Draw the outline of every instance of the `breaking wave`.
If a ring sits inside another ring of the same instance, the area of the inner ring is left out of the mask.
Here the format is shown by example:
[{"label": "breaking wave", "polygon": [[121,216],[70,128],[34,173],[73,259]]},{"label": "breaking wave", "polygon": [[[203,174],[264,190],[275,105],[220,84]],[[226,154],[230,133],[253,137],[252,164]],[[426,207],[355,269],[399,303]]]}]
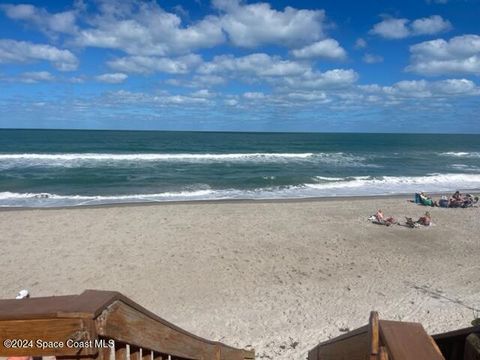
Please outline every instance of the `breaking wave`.
[{"label": "breaking wave", "polygon": [[124,164],[172,163],[267,163],[308,162],[316,162],[333,166],[378,167],[378,165],[364,163],[366,158],[341,152],[329,153],[317,153],[305,152],[303,153],[222,153],[218,154],[212,153],[138,153],[125,154],[105,153],[72,153],[52,154],[32,153],[0,154],[0,168],[4,169],[28,167],[86,167],[115,166]]},{"label": "breaking wave", "polygon": [[30,160],[53,161],[62,161],[66,162],[73,161],[166,161],[196,161],[200,160],[221,161],[236,161],[287,159],[304,159],[313,156],[313,153],[241,153],[219,154],[201,153],[197,154],[193,153],[183,153],[179,154],[169,153],[136,153],[132,154],[84,153],[44,154],[38,153],[25,153],[23,154],[0,154],[0,161],[5,160]]},{"label": "breaking wave", "polygon": [[440,155],[445,156],[463,158],[480,158],[480,152],[442,152],[444,153],[440,153]]},{"label": "breaking wave", "polygon": [[364,176],[339,178],[319,177],[312,178],[312,182],[300,185],[291,186],[258,188],[250,190],[232,189],[207,189],[149,194],[97,195],[64,195],[45,193],[26,193],[0,192],[0,206],[7,207],[50,207],[92,205],[123,203],[186,201],[232,199],[272,199],[347,196],[356,196],[402,194],[411,193],[419,191],[436,192],[450,192],[458,189],[467,190],[475,190],[480,189],[480,174],[432,174],[427,176],[407,177],[398,176],[368,177]]}]

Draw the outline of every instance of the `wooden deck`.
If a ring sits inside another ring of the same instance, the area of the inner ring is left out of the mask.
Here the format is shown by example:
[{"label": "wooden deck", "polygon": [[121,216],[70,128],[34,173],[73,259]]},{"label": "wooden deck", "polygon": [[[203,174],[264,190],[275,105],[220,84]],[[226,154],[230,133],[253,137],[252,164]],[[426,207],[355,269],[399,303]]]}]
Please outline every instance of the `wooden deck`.
[{"label": "wooden deck", "polygon": [[431,336],[426,333],[422,325],[418,323],[379,320],[377,312],[371,312],[369,324],[343,335],[319,344],[308,353],[308,360],[480,360],[480,327],[473,327],[442,334]]},{"label": "wooden deck", "polygon": [[0,356],[53,356],[70,359],[127,360],[143,360],[188,359],[241,360],[254,359],[254,352],[235,348],[216,342],[207,340],[190,333],[164,320],[117,292],[88,290],[79,295],[36,298],[17,300],[0,300],[0,333],[2,339],[16,339],[23,340],[21,344],[17,343],[15,347],[6,348],[4,344],[0,344]]},{"label": "wooden deck", "polygon": [[[95,360],[254,360],[255,352],[231,347],[221,343],[207,340],[190,333],[164,320],[117,292],[87,290],[80,295],[49,297],[15,300],[0,300],[0,357],[11,356],[54,356],[61,359]],[[480,326],[467,328],[430,336],[419,323],[379,320],[377,312],[372,312],[368,325],[321,343],[308,352],[308,360],[480,360]],[[5,346],[4,339],[15,339],[12,346]]]}]

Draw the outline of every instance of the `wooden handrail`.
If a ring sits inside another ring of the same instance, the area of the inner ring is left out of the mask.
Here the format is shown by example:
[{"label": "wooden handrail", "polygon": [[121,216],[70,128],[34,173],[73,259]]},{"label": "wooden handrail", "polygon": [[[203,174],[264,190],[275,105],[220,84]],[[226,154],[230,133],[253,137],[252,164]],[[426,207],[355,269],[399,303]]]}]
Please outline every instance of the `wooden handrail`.
[{"label": "wooden handrail", "polygon": [[377,312],[372,312],[370,316],[370,320],[368,325],[352,331],[348,333],[321,343],[308,352],[308,360],[335,360],[339,359],[362,360],[397,360],[404,359],[427,360],[445,360],[441,352],[434,340],[427,334],[421,324],[405,322],[383,320],[379,320]]},{"label": "wooden handrail", "polygon": [[23,340],[14,347],[6,348],[4,344],[0,344],[0,356],[37,356],[78,357],[101,360],[158,360],[162,359],[237,360],[254,359],[254,352],[231,347],[215,341],[210,341],[190,333],[174,325],[152,313],[118,292],[88,290],[79,295],[36,298],[17,300],[0,300],[0,333],[3,339]]}]

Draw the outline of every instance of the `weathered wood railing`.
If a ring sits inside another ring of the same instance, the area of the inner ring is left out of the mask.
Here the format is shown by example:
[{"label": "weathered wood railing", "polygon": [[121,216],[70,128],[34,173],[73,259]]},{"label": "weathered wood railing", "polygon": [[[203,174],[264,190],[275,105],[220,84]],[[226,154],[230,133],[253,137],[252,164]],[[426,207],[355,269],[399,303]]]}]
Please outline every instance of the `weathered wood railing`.
[{"label": "weathered wood railing", "polygon": [[480,325],[467,328],[461,329],[439,334],[433,335],[432,336],[446,360],[480,360]]},{"label": "weathered wood railing", "polygon": [[338,360],[342,359],[349,360],[445,360],[435,342],[425,331],[421,324],[395,321],[379,320],[377,312],[372,312],[370,318],[368,325],[343,335],[322,343],[318,345],[308,353],[308,360]]},{"label": "weathered wood railing", "polygon": [[0,300],[0,337],[3,342],[0,346],[0,356],[55,356],[64,359],[125,360],[180,360],[184,359],[213,360],[241,360],[254,359],[254,352],[230,347],[218,342],[210,341],[192,334],[164,320],[117,292],[87,290],[80,295],[35,298],[18,300]]}]

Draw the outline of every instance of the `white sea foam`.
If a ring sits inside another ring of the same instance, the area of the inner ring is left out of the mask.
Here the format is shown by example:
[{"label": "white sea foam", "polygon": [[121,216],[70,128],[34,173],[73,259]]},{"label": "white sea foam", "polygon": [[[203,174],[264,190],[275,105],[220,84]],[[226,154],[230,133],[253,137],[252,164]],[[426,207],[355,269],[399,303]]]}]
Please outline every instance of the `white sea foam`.
[{"label": "white sea foam", "polygon": [[152,202],[160,201],[195,200],[208,199],[210,195],[215,192],[212,190],[196,190],[194,191],[167,192],[156,194],[142,194],[120,195],[63,195],[47,193],[28,193],[0,192],[0,206],[33,207],[70,206],[89,205],[119,203]]},{"label": "white sea foam", "polygon": [[331,177],[317,176],[313,178],[316,180],[327,182],[344,181],[346,178]]},{"label": "white sea foam", "polygon": [[419,191],[436,192],[450,192],[458,189],[469,190],[480,189],[480,174],[432,174],[427,176],[407,177],[400,177],[387,176],[378,178],[361,176],[345,178],[335,181],[312,183],[295,186],[261,188],[252,190],[226,189],[215,190],[209,189],[151,194],[112,195],[108,196],[62,195],[43,193],[22,193],[4,192],[0,193],[0,206],[35,206],[43,207],[89,205],[115,203],[150,202],[157,202],[191,200],[232,199],[266,199],[349,196],[399,194],[412,193]]},{"label": "white sea foam", "polygon": [[440,153],[440,155],[445,156],[453,157],[466,158],[480,158],[480,152],[442,152],[444,153]]},{"label": "white sea foam", "polygon": [[0,154],[0,160],[26,160],[63,161],[180,161],[203,160],[216,160],[220,161],[237,160],[243,161],[254,160],[289,159],[305,159],[313,156],[313,153],[235,153],[223,154],[201,153],[197,154],[193,153],[146,153],[124,154],[90,153],[74,153],[52,154],[30,153],[22,154]]},{"label": "white sea foam", "polygon": [[452,164],[451,167],[452,168],[456,170],[471,172],[480,172],[480,167],[476,166],[472,166],[464,164]]},{"label": "white sea foam", "polygon": [[342,181],[337,182],[306,184],[305,186],[309,188],[319,190],[323,192],[327,190],[333,195],[370,195],[397,194],[413,192],[421,190],[430,192],[447,191],[452,191],[458,189],[480,189],[480,174],[431,174],[426,176],[420,176],[408,177],[404,176],[360,177],[346,178]]},{"label": "white sea foam", "polygon": [[368,164],[364,157],[340,152],[328,153],[317,153],[305,152],[303,153],[226,153],[222,154],[208,153],[134,153],[125,154],[105,153],[63,153],[59,154],[45,153],[28,153],[0,154],[0,169],[18,168],[35,166],[40,167],[83,167],[116,166],[123,163],[133,163],[137,164],[148,163],[176,162],[181,163],[216,163],[229,162],[240,163],[244,162],[261,163],[314,162],[334,166],[371,167],[378,167],[378,165]]}]

